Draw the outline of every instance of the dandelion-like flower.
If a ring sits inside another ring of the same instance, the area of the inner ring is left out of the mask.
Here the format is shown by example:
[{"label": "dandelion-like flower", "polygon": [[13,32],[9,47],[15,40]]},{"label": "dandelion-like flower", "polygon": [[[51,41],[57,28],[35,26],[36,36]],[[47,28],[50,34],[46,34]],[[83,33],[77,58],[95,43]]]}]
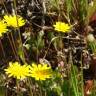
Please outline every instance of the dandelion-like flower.
[{"label": "dandelion-like flower", "polygon": [[27,77],[25,76],[29,76],[29,66],[25,65],[22,65],[22,66],[17,62],[13,62],[15,63],[10,62],[9,65],[10,66],[6,69],[5,70],[5,71],[8,76],[9,77],[13,77],[19,79],[23,79]]},{"label": "dandelion-like flower", "polygon": [[57,24],[53,25],[56,31],[60,32],[64,32],[65,33],[70,31],[71,28],[72,27],[67,24],[63,22],[57,22],[55,23]]},{"label": "dandelion-like flower", "polygon": [[41,65],[43,64],[37,64],[39,65],[33,64],[32,65],[30,69],[30,76],[35,78],[37,80],[46,80],[47,78],[51,78],[52,76],[52,72],[51,67],[48,67],[47,64]]},{"label": "dandelion-like flower", "polygon": [[18,16],[14,15],[6,15],[4,16],[4,20],[7,24],[7,25],[15,28],[20,27],[24,25],[25,25],[25,21],[21,16],[17,15]]},{"label": "dandelion-like flower", "polygon": [[5,33],[8,31],[6,24],[1,20],[0,21],[0,37]]}]

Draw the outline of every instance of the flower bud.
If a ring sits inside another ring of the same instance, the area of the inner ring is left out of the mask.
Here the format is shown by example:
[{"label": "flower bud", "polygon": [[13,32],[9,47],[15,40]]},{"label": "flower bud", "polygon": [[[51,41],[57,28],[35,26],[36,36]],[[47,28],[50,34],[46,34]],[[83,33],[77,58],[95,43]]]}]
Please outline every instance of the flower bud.
[{"label": "flower bud", "polygon": [[93,35],[94,34],[89,34],[88,36],[87,34],[87,39],[89,42],[93,42],[95,39]]}]

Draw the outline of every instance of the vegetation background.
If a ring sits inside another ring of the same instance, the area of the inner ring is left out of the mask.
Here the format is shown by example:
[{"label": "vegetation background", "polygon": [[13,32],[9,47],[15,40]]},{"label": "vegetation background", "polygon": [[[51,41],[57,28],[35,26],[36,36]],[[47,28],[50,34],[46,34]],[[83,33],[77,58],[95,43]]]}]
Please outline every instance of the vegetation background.
[{"label": "vegetation background", "polygon": [[[74,96],[86,96],[88,95],[86,94],[84,95],[84,72],[85,62],[83,62],[83,53],[85,49],[87,51],[89,55],[94,54],[95,56],[96,50],[96,43],[92,42],[91,42],[89,46],[86,46],[90,43],[85,40],[90,32],[95,36],[96,35],[95,30],[96,32],[96,0],[0,0],[0,18],[2,19],[4,15],[9,14],[13,14],[22,16],[26,21],[26,24],[23,26],[14,30],[14,29],[10,28],[11,30],[4,34],[0,39],[0,96],[17,96],[15,95],[22,96]],[[22,66],[26,61],[30,66],[32,62],[40,63],[38,62],[41,62],[46,63],[50,65],[54,71],[55,75],[53,79],[52,80],[48,80],[44,82],[38,82],[33,79],[29,79],[30,83],[29,86],[25,81],[21,81],[17,84],[22,85],[22,86],[18,93],[14,78],[8,78],[5,74],[4,69],[8,67],[10,61],[17,61],[21,63]],[[72,25],[72,30],[68,33],[62,33],[55,31],[53,25],[59,21],[64,22],[70,24],[68,25]],[[95,96],[96,94],[96,90],[95,81],[94,79],[94,84],[91,91],[91,95],[87,96]],[[92,70],[95,70],[95,64],[91,63],[93,64]],[[23,89],[25,87],[26,91],[22,91]],[[90,54],[89,49],[91,49],[91,53]],[[91,75],[89,73],[88,76],[90,76]],[[91,76],[92,77],[94,78],[94,75]],[[94,74],[96,73],[92,71],[93,73]],[[90,70],[87,72],[91,72]],[[26,86],[23,85],[25,84]]]}]

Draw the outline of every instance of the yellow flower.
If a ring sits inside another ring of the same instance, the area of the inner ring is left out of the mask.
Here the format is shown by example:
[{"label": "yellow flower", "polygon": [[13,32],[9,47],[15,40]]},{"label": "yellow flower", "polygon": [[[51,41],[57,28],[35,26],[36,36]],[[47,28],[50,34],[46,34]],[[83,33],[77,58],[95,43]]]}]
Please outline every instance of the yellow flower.
[{"label": "yellow flower", "polygon": [[0,36],[1,38],[2,34],[7,32],[8,30],[6,24],[2,21],[0,19]]},{"label": "yellow flower", "polygon": [[64,32],[65,33],[70,31],[71,28],[72,27],[67,24],[63,22],[57,22],[55,23],[57,24],[53,25],[56,31]]},{"label": "yellow flower", "polygon": [[6,69],[5,70],[5,71],[9,78],[10,77],[14,77],[18,79],[23,79],[27,77],[25,76],[29,76],[29,66],[25,65],[22,65],[22,66],[17,62],[13,62],[15,63],[10,62],[9,65],[10,66]]},{"label": "yellow flower", "polygon": [[20,27],[24,25],[25,25],[25,21],[21,16],[11,15],[5,15],[4,17],[4,21],[8,24],[7,25],[15,28]]},{"label": "yellow flower", "polygon": [[47,64],[41,65],[43,64],[37,64],[39,65],[33,64],[32,63],[32,67],[30,69],[30,76],[35,78],[37,80],[46,80],[47,78],[51,78],[52,74],[52,72],[51,67],[48,67]]}]

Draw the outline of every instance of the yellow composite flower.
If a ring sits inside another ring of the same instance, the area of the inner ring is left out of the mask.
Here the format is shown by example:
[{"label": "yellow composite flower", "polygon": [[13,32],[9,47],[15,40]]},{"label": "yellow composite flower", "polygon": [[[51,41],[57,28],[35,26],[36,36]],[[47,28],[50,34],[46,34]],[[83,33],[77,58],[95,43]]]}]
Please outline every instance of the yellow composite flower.
[{"label": "yellow composite flower", "polygon": [[24,25],[25,25],[25,21],[21,16],[17,15],[18,16],[14,15],[6,15],[4,16],[4,20],[7,24],[7,25],[15,28],[20,27]]},{"label": "yellow composite flower", "polygon": [[34,80],[46,80],[47,78],[51,78],[52,76],[52,72],[51,67],[47,66],[47,64],[41,65],[43,64],[37,64],[39,65],[33,64],[32,65],[30,69],[30,76],[34,78],[36,79]]},{"label": "yellow composite flower", "polygon": [[0,37],[5,33],[8,31],[6,24],[1,20],[0,21]]},{"label": "yellow composite flower", "polygon": [[8,76],[9,77],[13,77],[19,79],[23,79],[27,77],[28,75],[29,77],[29,66],[25,65],[22,65],[22,66],[17,62],[13,62],[15,63],[10,62],[9,65],[9,66],[6,70],[5,68],[5,72]]},{"label": "yellow composite flower", "polygon": [[61,32],[62,32],[66,33],[70,31],[71,28],[72,27],[67,24],[63,22],[57,22],[55,23],[57,24],[53,25],[56,31]]}]

